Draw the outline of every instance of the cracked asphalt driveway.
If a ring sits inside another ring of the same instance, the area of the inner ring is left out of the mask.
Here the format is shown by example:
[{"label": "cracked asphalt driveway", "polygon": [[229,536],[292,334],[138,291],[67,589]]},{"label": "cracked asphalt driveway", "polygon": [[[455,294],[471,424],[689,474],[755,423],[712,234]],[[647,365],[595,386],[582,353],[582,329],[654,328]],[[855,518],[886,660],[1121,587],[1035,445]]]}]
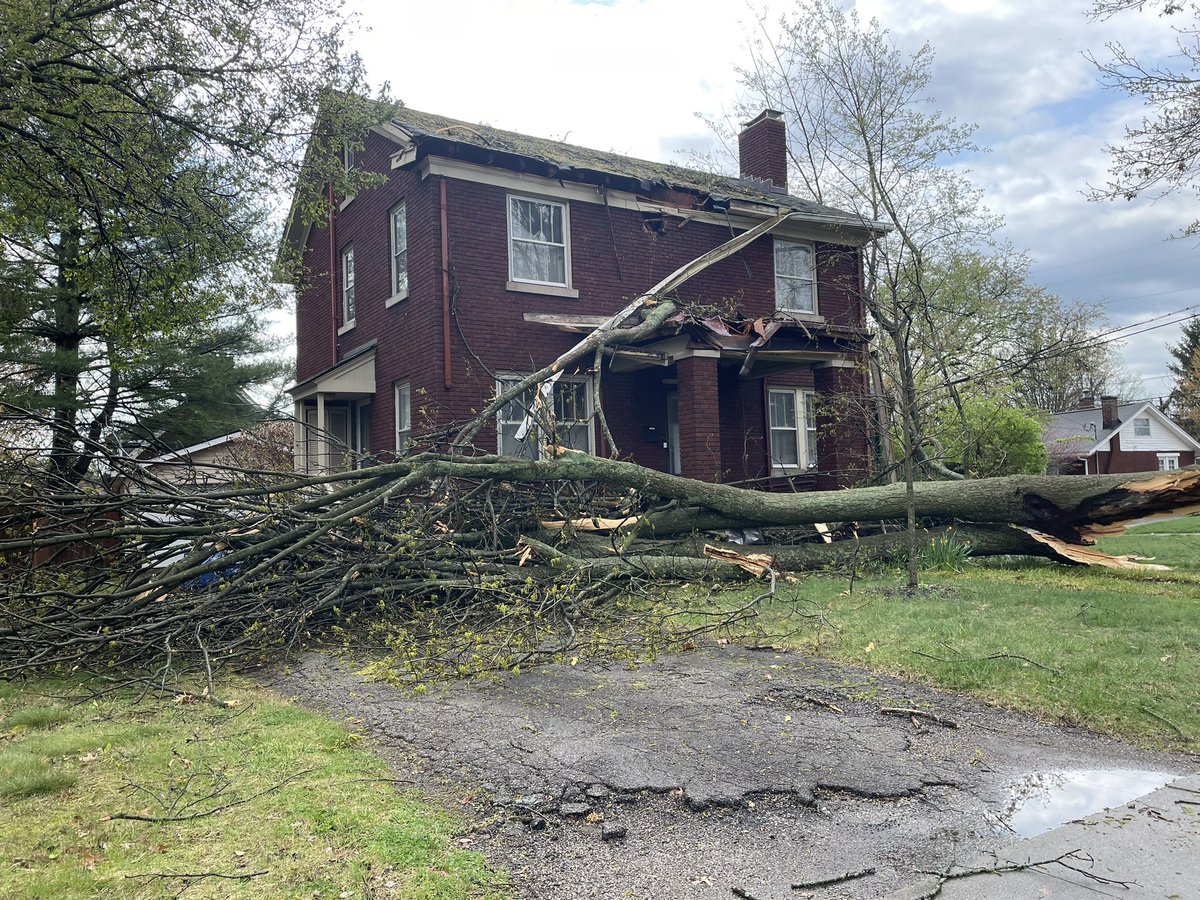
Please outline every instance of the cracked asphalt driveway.
[{"label": "cracked asphalt driveway", "polygon": [[[534,898],[729,898],[735,889],[756,900],[799,896],[790,885],[873,868],[873,874],[819,889],[819,897],[878,897],[922,883],[920,869],[943,870],[961,857],[999,849],[1015,839],[1003,824],[1015,801],[1011,786],[1032,774],[1087,769],[1127,769],[1162,773],[1163,781],[1198,768],[1195,756],[1149,753],[1081,731],[1043,724],[961,697],[796,654],[716,647],[658,658],[637,668],[591,663],[549,666],[492,684],[452,683],[418,696],[387,685],[361,682],[350,666],[328,656],[312,654],[274,681],[276,688],[324,711],[352,719],[399,772],[429,792],[474,798],[476,830],[466,841],[509,870],[519,895]],[[960,726],[948,728],[926,717],[885,713],[884,708],[908,708],[935,714]]]}]

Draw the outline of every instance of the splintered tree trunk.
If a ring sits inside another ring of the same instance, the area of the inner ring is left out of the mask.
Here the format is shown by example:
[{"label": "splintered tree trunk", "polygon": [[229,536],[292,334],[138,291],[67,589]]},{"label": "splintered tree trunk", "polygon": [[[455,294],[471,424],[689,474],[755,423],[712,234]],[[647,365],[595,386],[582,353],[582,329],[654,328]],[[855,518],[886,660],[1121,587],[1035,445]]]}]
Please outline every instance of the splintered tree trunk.
[{"label": "splintered tree trunk", "polygon": [[[680,477],[628,463],[566,450],[557,459],[536,461],[494,456],[459,459],[428,455],[355,473],[354,478],[486,478],[533,484],[558,481],[587,481],[678,501],[676,507],[631,518],[625,528],[647,536],[663,536],[710,529],[758,526],[794,526],[818,523],[905,521],[910,504],[906,484],[809,493],[767,493]],[[1030,529],[1060,541],[1085,545],[1095,536],[1120,533],[1128,523],[1143,518],[1200,511],[1200,468],[1172,472],[1087,476],[1022,476],[941,482],[918,482],[911,487],[913,509],[918,518]]]}]

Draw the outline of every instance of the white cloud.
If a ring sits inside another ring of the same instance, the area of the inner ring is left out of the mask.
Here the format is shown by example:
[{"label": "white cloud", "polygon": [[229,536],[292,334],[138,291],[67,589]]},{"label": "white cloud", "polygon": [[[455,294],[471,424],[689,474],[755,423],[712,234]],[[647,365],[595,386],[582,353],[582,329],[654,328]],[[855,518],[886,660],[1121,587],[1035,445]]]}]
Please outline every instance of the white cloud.
[{"label": "white cloud", "polygon": [[[1053,4],[1040,0],[858,0],[862,18],[878,17],[902,46],[914,48],[927,40],[936,50],[931,90],[939,108],[963,121],[979,123],[979,140],[993,150],[966,160],[990,207],[1006,216],[1010,241],[1031,251],[1036,278],[1064,296],[1111,300],[1114,322],[1123,323],[1200,302],[1195,286],[1197,247],[1162,240],[1194,216],[1194,197],[1176,197],[1157,203],[1088,203],[1083,196],[1089,185],[1103,183],[1108,165],[1102,147],[1121,138],[1122,126],[1140,115],[1138,104],[1099,89],[1084,50],[1103,56],[1105,42],[1118,39],[1143,58],[1162,58],[1175,47],[1169,21],[1150,14],[1127,14],[1108,22],[1089,22],[1084,1]],[[732,107],[739,91],[734,67],[746,61],[746,27],[756,19],[750,5],[672,0],[615,0],[605,3],[566,3],[556,0],[447,0],[434,4],[397,4],[374,0],[350,0],[372,30],[356,42],[374,81],[390,80],[395,95],[413,107],[593,147],[677,163],[679,150],[705,150],[712,142],[694,113],[719,117]],[[1178,328],[1147,332],[1128,341],[1124,355],[1131,366],[1149,376],[1165,372],[1165,343],[1178,335]],[[772,20],[786,6],[774,2]]]}]

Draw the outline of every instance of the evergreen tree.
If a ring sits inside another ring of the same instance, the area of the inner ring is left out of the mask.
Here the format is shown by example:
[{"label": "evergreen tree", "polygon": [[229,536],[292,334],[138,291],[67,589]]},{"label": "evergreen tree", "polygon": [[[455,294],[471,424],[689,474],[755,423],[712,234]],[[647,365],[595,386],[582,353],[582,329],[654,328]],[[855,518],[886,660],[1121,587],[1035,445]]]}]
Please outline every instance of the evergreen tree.
[{"label": "evergreen tree", "polygon": [[[348,136],[361,135],[377,108],[351,99],[363,87],[358,63],[342,59],[338,0],[211,0],[200,7],[184,0],[9,0],[0,6],[0,337],[0,402],[44,411],[50,421],[50,474],[74,483],[91,467],[90,447],[117,428],[167,415],[174,406],[185,421],[218,423],[213,413],[278,366],[244,360],[263,349],[264,313],[283,299],[272,282],[278,243],[272,213],[279,195],[299,183],[306,214],[321,214],[320,186],[334,182],[342,192],[355,187],[334,152]],[[311,134],[318,105],[328,131],[303,160],[298,154]]]},{"label": "evergreen tree", "polygon": [[1167,347],[1173,361],[1168,362],[1167,367],[1175,379],[1169,403],[1171,413],[1178,423],[1194,437],[1200,439],[1200,319],[1192,318],[1184,324],[1180,341]]}]

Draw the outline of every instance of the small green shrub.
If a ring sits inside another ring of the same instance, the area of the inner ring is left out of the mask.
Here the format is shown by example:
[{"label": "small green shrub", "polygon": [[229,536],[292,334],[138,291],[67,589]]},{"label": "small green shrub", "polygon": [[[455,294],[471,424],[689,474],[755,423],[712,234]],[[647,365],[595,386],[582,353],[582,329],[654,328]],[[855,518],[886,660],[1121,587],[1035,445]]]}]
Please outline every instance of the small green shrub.
[{"label": "small green shrub", "polygon": [[918,564],[923,571],[962,572],[971,556],[970,544],[952,533],[947,535],[933,538],[929,543],[918,555]]}]

